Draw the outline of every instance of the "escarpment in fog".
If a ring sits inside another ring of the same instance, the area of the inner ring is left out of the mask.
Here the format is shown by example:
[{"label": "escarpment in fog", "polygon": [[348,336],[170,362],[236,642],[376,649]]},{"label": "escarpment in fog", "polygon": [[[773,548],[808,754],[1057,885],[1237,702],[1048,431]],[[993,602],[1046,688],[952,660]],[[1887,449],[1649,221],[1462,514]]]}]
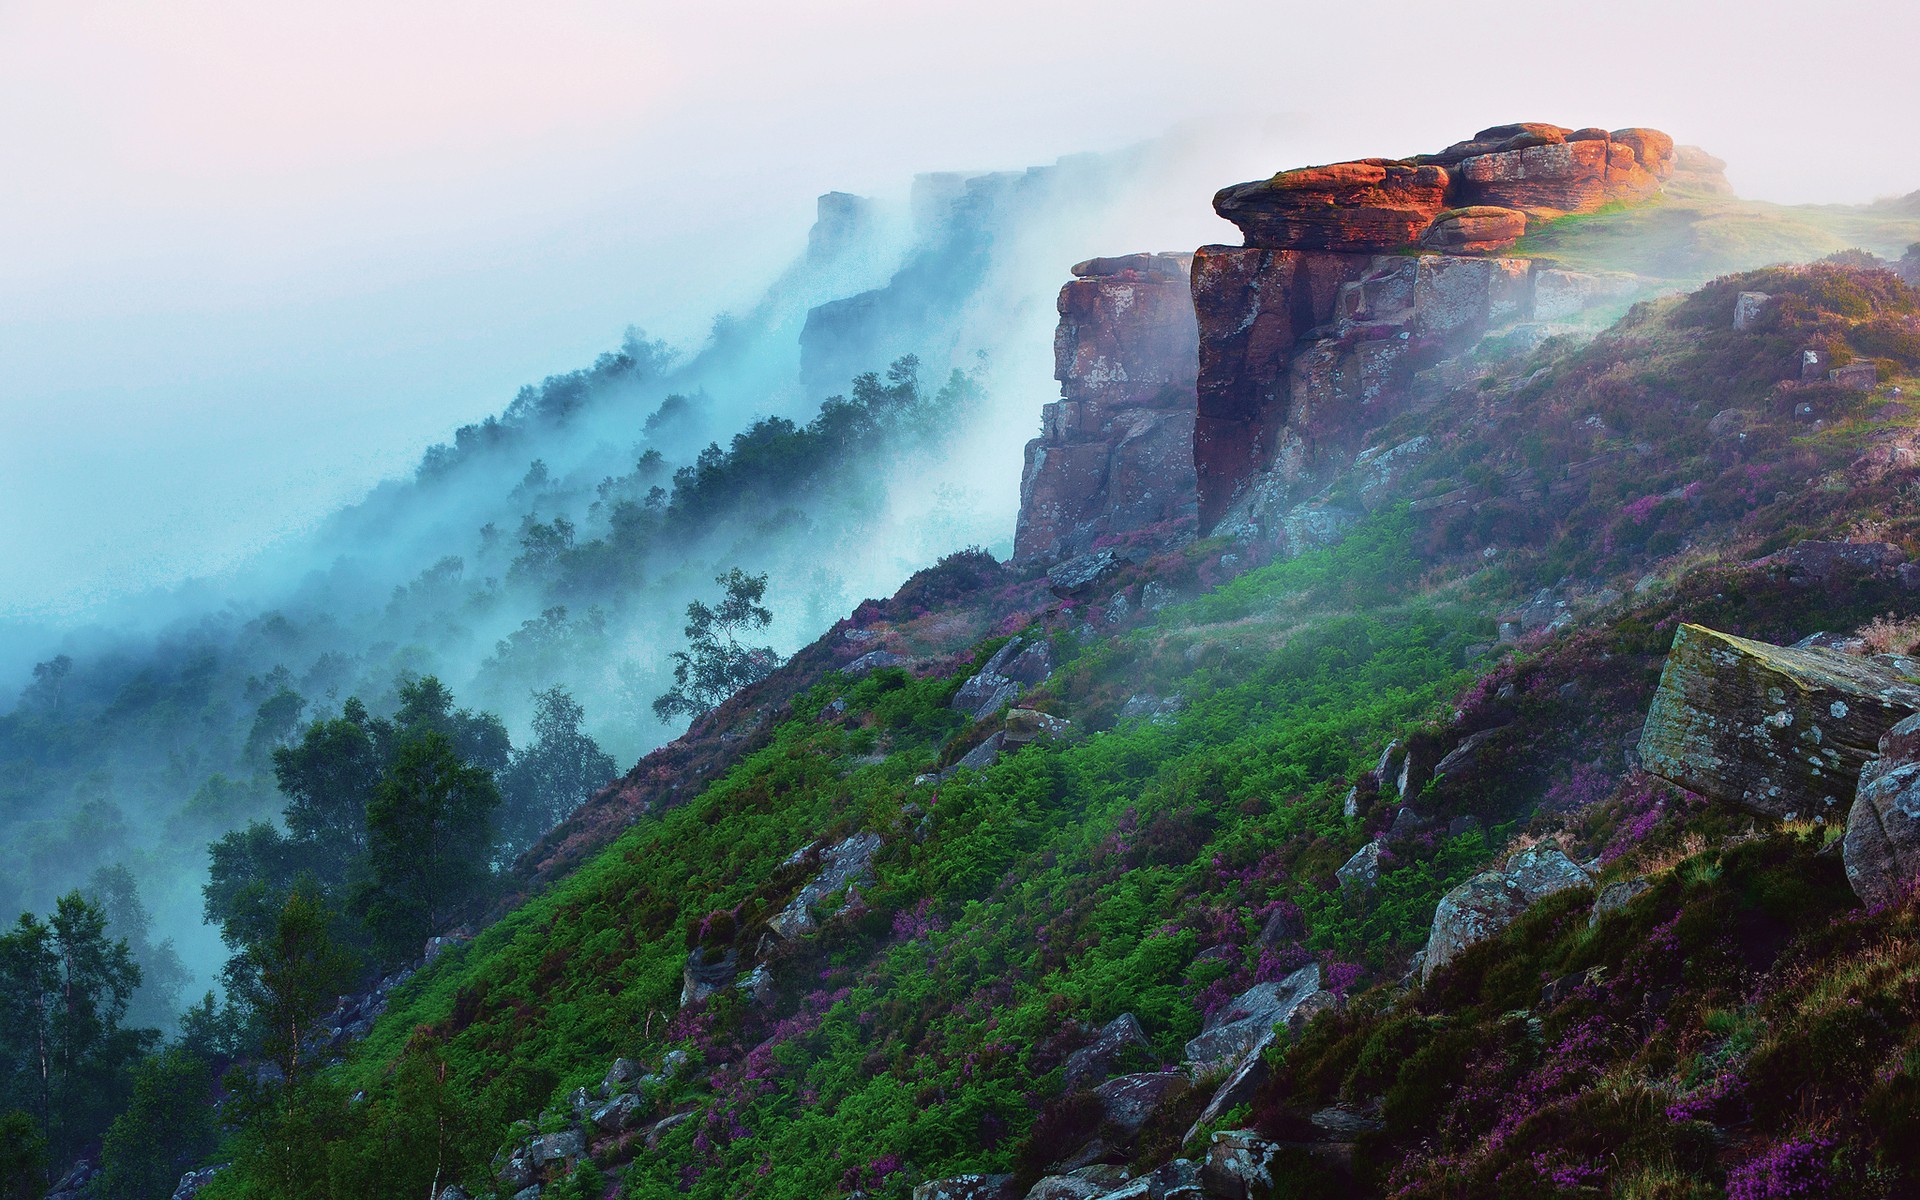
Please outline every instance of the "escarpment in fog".
[{"label": "escarpment in fog", "polygon": [[1615,298],[1634,283],[1545,268],[1527,258],[1502,255],[1526,232],[1562,217],[1652,197],[1675,167],[1674,140],[1654,129],[1581,130],[1533,123],[1494,127],[1433,155],[1404,160],[1368,159],[1289,171],[1224,189],[1214,199],[1216,211],[1242,229],[1244,246],[1202,246],[1193,259],[1193,292],[1201,333],[1195,449],[1201,527],[1269,522],[1309,491],[1338,457],[1356,451],[1359,437],[1405,404],[1407,378],[1492,329],[1565,322],[1596,301]]}]

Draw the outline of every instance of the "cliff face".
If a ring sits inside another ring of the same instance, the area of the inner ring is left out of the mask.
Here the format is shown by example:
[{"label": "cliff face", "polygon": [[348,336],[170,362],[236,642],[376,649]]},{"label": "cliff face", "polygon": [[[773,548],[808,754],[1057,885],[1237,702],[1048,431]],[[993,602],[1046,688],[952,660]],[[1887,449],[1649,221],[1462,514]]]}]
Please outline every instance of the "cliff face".
[{"label": "cliff face", "polygon": [[1027,444],[1014,558],[1021,562],[1051,560],[1086,552],[1105,535],[1138,534],[1144,542],[1163,543],[1190,534],[1196,510],[1193,447],[1198,336],[1185,256],[1137,254],[1080,263],[1058,297],[1060,319],[1055,338],[1056,377],[1062,385],[1062,398],[1044,406],[1042,435]]},{"label": "cliff face", "polygon": [[1650,197],[1673,172],[1676,150],[1667,135],[1649,129],[1604,130],[1525,124],[1495,127],[1437,153],[1406,160],[1368,159],[1291,171],[1224,189],[1215,197],[1215,210],[1241,228],[1245,246],[1203,246],[1195,255],[1191,281],[1200,337],[1195,444],[1200,527],[1209,531],[1226,521],[1238,534],[1277,527],[1287,510],[1358,449],[1364,434],[1404,408],[1409,377],[1494,328],[1569,320],[1591,304],[1620,296],[1634,281],[1548,270],[1527,259],[1499,256],[1531,228],[1565,215]]}]

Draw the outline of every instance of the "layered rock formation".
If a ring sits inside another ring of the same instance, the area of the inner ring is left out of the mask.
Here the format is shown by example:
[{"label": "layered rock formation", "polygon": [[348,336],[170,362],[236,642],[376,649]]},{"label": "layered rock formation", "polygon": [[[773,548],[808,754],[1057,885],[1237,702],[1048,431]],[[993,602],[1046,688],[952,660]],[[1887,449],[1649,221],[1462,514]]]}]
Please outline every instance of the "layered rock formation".
[{"label": "layered rock formation", "polygon": [[1394,414],[1413,368],[1457,350],[1491,329],[1532,321],[1565,321],[1590,305],[1620,299],[1623,282],[1540,268],[1528,259],[1499,257],[1532,227],[1564,215],[1648,198],[1674,173],[1678,152],[1667,135],[1647,128],[1605,131],[1525,123],[1488,129],[1439,153],[1405,160],[1367,159],[1296,170],[1224,189],[1215,196],[1215,210],[1242,229],[1245,246],[1202,246],[1193,259],[1192,286],[1200,340],[1194,449],[1200,526],[1211,531],[1241,502],[1226,528],[1238,534],[1279,527],[1283,514],[1359,447],[1361,435]]},{"label": "layered rock formation", "polygon": [[1103,535],[1144,531],[1148,540],[1165,541],[1189,532],[1196,507],[1192,452],[1197,362],[1197,334],[1185,256],[1138,254],[1081,262],[1060,294],[1054,358],[1063,398],[1044,406],[1042,434],[1027,445],[1014,558],[1023,562],[1056,560],[1088,552]]}]

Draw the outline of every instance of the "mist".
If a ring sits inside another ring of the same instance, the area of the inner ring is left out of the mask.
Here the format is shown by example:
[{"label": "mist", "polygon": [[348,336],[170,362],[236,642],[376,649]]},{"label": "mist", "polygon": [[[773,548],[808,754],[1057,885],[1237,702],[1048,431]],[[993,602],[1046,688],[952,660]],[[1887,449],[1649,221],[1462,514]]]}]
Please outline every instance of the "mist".
[{"label": "mist", "polygon": [[604,4],[290,8],[204,3],[91,7],[28,3],[0,7],[0,115],[18,183],[0,197],[1,474],[11,514],[0,573],[0,611],[76,615],[102,600],[231,566],[407,467],[427,445],[528,380],[587,361],[632,322],[678,344],[697,336],[711,313],[748,302],[804,237],[814,194],[838,189],[870,195],[922,170],[1020,168],[1080,151],[1116,149],[1200,115],[1252,129],[1292,112],[1301,161],[1342,157],[1356,147],[1424,149],[1490,123],[1521,118],[1660,126],[1729,158],[1743,194],[1779,200],[1859,201],[1915,188],[1881,147],[1883,126],[1850,115],[1920,111],[1920,85],[1901,58],[1920,16],[1855,2],[1814,22],[1787,5],[1628,5],[1610,10],[1609,27],[1636,31],[1624,44],[1569,7],[1500,4],[1475,11],[1485,29],[1527,28],[1529,55],[1472,45],[1443,14],[1415,6],[1204,5],[1193,15],[1153,5],[1007,4],[732,6],[722,21],[664,6]]}]

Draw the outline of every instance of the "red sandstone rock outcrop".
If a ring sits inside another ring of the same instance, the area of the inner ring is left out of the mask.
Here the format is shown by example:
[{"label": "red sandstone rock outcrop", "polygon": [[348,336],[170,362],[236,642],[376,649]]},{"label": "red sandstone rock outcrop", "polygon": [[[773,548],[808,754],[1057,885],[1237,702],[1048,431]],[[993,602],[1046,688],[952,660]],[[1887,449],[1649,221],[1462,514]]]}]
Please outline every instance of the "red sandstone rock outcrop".
[{"label": "red sandstone rock outcrop", "polygon": [[1508,248],[1526,232],[1527,218],[1525,212],[1494,206],[1473,206],[1467,208],[1448,210],[1439,214],[1422,235],[1421,246],[1444,253],[1472,255],[1498,252]]},{"label": "red sandstone rock outcrop", "polygon": [[1197,331],[1184,256],[1140,254],[1090,260],[1072,268],[1076,278],[1061,288],[1055,345],[1056,377],[1062,384],[1062,399],[1044,406],[1042,434],[1027,445],[1014,558],[1026,562],[1060,559],[1088,551],[1101,536],[1162,528],[1162,540],[1191,534],[1195,507],[1193,454]]},{"label": "red sandstone rock outcrop", "polygon": [[1268,248],[1354,251],[1391,249],[1411,243],[1444,207],[1450,178],[1444,167],[1371,159],[1282,172],[1266,180],[1230,186],[1215,195],[1215,211],[1241,229],[1248,245]]},{"label": "red sandstone rock outcrop", "polygon": [[1675,150],[1673,171],[1668,180],[1668,186],[1682,190],[1732,196],[1734,190],[1725,175],[1726,162],[1695,146],[1678,146]]},{"label": "red sandstone rock outcrop", "polygon": [[1610,131],[1526,123],[1493,127],[1437,153],[1404,160],[1368,159],[1289,171],[1224,189],[1215,196],[1215,211],[1242,229],[1245,247],[1203,246],[1193,257],[1192,285],[1199,339],[1194,446],[1201,530],[1212,530],[1240,507],[1260,510],[1228,520],[1237,534],[1291,523],[1309,534],[1338,514],[1285,515],[1403,404],[1407,379],[1493,329],[1529,322],[1565,322],[1626,299],[1641,281],[1540,268],[1526,258],[1500,257],[1535,225],[1563,215],[1647,198],[1678,170],[1709,179],[1718,161],[1676,146],[1665,133],[1639,127]]}]

